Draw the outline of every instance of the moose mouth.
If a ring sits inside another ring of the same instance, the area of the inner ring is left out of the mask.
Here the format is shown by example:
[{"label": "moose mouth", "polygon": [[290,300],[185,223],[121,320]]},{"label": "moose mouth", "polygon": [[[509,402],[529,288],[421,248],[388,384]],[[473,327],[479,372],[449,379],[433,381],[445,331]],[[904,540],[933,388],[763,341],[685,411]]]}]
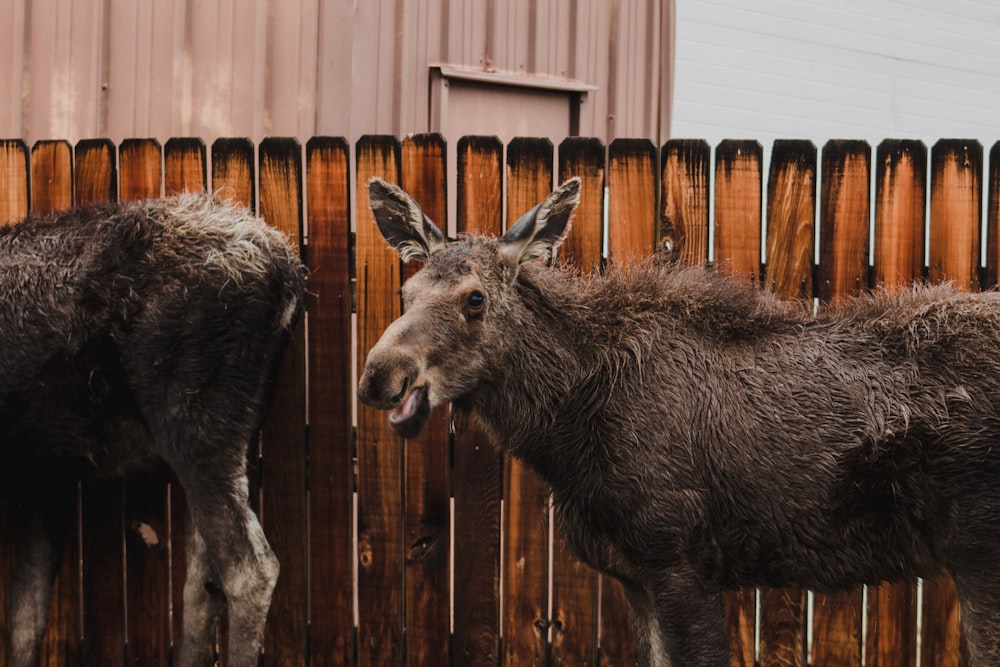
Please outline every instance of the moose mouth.
[{"label": "moose mouth", "polygon": [[412,388],[406,395],[401,403],[390,411],[388,418],[390,425],[397,434],[405,438],[412,438],[418,436],[424,429],[430,417],[431,409],[426,385],[421,385]]}]

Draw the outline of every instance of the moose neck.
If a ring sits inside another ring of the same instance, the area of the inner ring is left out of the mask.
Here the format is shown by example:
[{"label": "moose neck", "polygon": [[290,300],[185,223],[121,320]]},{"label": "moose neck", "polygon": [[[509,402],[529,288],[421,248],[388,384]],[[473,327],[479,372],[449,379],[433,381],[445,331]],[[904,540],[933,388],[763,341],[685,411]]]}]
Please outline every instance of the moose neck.
[{"label": "moose neck", "polygon": [[506,321],[508,329],[504,337],[509,342],[495,358],[493,381],[476,396],[471,406],[498,445],[531,466],[555,489],[563,478],[574,474],[572,462],[595,457],[593,438],[587,438],[587,418],[597,411],[595,403],[604,400],[602,389],[601,355],[594,342],[582,334],[592,328],[586,320],[593,315],[580,295],[581,279],[572,273],[530,264],[523,267],[517,288],[519,298]]}]

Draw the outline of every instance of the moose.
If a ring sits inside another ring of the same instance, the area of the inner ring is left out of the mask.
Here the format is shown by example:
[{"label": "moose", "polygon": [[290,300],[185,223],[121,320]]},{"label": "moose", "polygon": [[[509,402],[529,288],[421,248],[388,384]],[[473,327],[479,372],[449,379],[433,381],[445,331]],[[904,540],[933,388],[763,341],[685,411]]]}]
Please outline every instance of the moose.
[{"label": "moose", "polygon": [[261,423],[280,357],[302,308],[305,274],[298,251],[284,236],[242,207],[200,192],[147,200],[84,206],[48,216],[34,216],[0,230],[0,489],[8,498],[15,555],[7,606],[13,667],[36,665],[48,613],[50,592],[71,524],[78,480],[123,476],[165,462],[184,489],[188,511],[186,546],[187,571],[183,597],[183,632],[174,665],[206,664],[221,611],[228,609],[229,634],[228,664],[255,666],[279,565],[248,502],[246,452]]},{"label": "moose", "polygon": [[948,571],[955,582],[972,665],[1000,665],[1000,293],[962,293],[945,284],[875,292],[814,312],[810,305],[783,302],[767,291],[736,283],[716,268],[682,266],[663,257],[587,275],[553,260],[581,196],[579,179],[570,179],[524,215],[500,238],[469,235],[448,239],[408,194],[377,178],[369,182],[369,203],[381,233],[402,258],[425,265],[402,286],[404,312],[369,351],[357,392],[363,403],[388,412],[389,424],[404,438],[421,433],[434,406],[450,403],[455,425],[473,416],[495,444],[532,467],[551,488],[558,524],[579,560],[621,581],[628,599],[640,665],[720,667],[731,664],[722,591],[745,586],[805,587],[824,592]]}]

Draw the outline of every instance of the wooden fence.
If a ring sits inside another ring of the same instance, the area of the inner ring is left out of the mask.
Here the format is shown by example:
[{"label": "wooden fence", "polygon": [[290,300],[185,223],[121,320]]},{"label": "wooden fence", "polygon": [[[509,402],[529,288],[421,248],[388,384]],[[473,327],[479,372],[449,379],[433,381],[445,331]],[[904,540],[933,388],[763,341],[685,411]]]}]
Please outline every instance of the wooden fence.
[{"label": "wooden fence", "polygon": [[[401,183],[435,220],[444,220],[448,189],[456,188],[458,230],[499,231],[571,174],[583,177],[582,202],[564,253],[587,268],[601,266],[605,217],[610,258],[620,262],[658,248],[691,262],[714,260],[784,296],[830,300],[877,283],[950,279],[971,290],[994,285],[997,277],[1000,182],[1000,142],[991,149],[988,193],[983,194],[984,150],[976,141],[942,140],[929,149],[917,141],[830,142],[820,151],[808,141],[775,141],[765,180],[762,147],[755,141],[725,141],[713,150],[703,141],[671,141],[659,148],[644,140],[619,140],[606,147],[596,140],[571,138],[554,148],[547,140],[467,137],[456,146],[457,183],[447,183],[446,149],[438,136],[364,137],[354,146],[339,138],[245,140],[221,139],[209,148],[197,139],[148,140],[59,142],[0,141],[0,221],[96,200],[131,199],[208,186],[256,207],[267,220],[301,242],[310,273],[308,311],[291,345],[259,446],[250,459],[254,501],[283,568],[265,634],[265,665],[625,665],[634,663],[626,608],[617,585],[573,561],[552,526],[547,490],[531,472],[495,452],[475,429],[452,438],[440,413],[425,436],[403,444],[388,427],[385,415],[354,404],[352,369],[399,310],[398,285],[407,274],[372,225],[364,183],[375,174]],[[43,656],[46,665],[168,665],[182,610],[184,502],[170,476],[154,473],[140,480],[80,487],[77,538],[70,543],[57,584]],[[727,596],[735,665],[960,665],[961,653],[953,588],[947,577],[921,583],[886,585],[830,596],[787,590],[745,590]],[[0,517],[0,576],[9,570],[12,550]],[[7,663],[7,643],[0,644],[0,662]],[[979,266],[986,227],[985,266]]]}]

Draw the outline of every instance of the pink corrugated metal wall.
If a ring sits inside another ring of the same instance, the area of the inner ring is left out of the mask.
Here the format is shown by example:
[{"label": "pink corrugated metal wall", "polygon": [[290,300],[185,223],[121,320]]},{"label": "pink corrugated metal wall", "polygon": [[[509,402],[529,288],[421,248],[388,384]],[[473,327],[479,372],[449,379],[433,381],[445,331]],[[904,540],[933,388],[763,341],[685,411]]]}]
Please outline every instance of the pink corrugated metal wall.
[{"label": "pink corrugated metal wall", "polygon": [[440,130],[430,107],[432,65],[452,65],[490,74],[533,82],[577,83],[587,88],[579,97],[578,133],[610,141],[617,137],[647,137],[661,143],[669,131],[674,0],[481,0],[326,0],[6,0],[0,4],[0,34],[9,36],[0,47],[0,89],[7,93],[0,105],[0,135],[28,140],[145,137],[197,136],[209,143],[219,136],[334,135],[352,138],[371,133],[397,134]]}]

